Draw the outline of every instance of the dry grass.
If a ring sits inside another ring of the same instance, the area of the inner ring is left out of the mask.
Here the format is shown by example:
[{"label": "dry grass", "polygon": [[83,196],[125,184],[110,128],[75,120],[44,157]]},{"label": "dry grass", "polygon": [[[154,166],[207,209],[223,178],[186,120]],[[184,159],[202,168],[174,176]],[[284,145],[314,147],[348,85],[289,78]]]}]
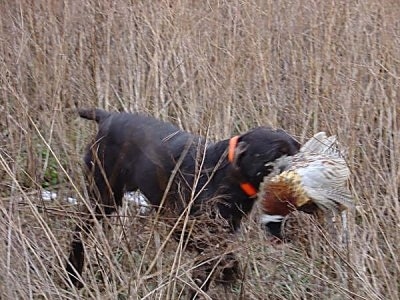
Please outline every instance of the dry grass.
[{"label": "dry grass", "polygon": [[176,299],[185,295],[193,260],[190,252],[181,255],[179,243],[167,243],[165,251],[157,254],[157,249],[166,241],[170,227],[153,223],[152,218],[139,218],[132,207],[124,207],[122,221],[112,220],[111,230],[97,230],[87,243],[89,261],[84,277],[88,285],[80,291],[65,288],[63,267],[76,208],[63,201],[43,202],[39,196],[40,187],[48,185],[62,197],[84,195],[81,161],[84,146],[94,132],[94,124],[79,120],[75,112],[77,107],[99,106],[112,110],[142,111],[173,122],[194,133],[208,134],[213,139],[225,138],[259,124],[282,127],[302,141],[321,129],[336,135],[348,148],[348,162],[353,174],[351,182],[358,209],[348,215],[347,243],[328,230],[317,226],[306,216],[299,215],[295,223],[305,235],[298,236],[290,243],[277,248],[270,244],[256,224],[248,220],[238,238],[237,250],[246,273],[242,281],[228,290],[215,285],[209,295],[216,299],[400,299],[400,203],[399,199],[400,171],[400,85],[400,4],[393,0],[278,1],[270,0],[199,1],[53,0],[0,1],[0,232],[5,239],[0,250],[0,299],[75,299],[81,297],[89,299]]}]

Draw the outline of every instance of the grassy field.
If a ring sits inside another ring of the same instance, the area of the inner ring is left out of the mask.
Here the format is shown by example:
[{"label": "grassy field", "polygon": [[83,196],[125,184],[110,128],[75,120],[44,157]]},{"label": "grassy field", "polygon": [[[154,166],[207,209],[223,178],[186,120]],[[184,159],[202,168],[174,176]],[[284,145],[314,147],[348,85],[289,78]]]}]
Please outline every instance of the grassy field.
[{"label": "grassy field", "polygon": [[[216,140],[226,138],[260,124],[283,128],[303,142],[319,130],[335,134],[346,148],[356,209],[348,213],[346,228],[338,221],[335,229],[319,226],[307,216],[298,213],[292,216],[287,230],[294,235],[291,242],[277,247],[271,244],[256,222],[257,211],[247,220],[237,238],[236,248],[245,274],[240,282],[228,289],[214,284],[206,299],[400,299],[400,99],[400,2],[393,0],[348,1],[344,0],[279,1],[269,0],[197,1],[59,0],[2,0],[0,7],[0,232],[4,239],[0,251],[0,299],[185,299],[195,252],[181,252],[181,245],[170,239],[168,225],[154,222],[154,215],[142,218],[132,204],[127,204],[103,231],[100,225],[87,241],[88,263],[84,275],[87,285],[81,290],[66,288],[63,267],[79,206],[64,201],[65,197],[75,197],[82,206],[85,195],[81,156],[95,129],[95,124],[78,119],[76,108],[97,106],[111,110],[141,111],[172,122],[187,130]],[[40,196],[43,188],[57,192],[57,200],[45,202]]]}]

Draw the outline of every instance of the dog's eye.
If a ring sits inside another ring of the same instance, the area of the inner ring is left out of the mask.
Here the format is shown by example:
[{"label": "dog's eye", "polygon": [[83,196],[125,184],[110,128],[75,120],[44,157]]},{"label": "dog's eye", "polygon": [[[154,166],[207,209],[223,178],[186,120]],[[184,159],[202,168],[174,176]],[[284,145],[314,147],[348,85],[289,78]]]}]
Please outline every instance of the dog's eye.
[{"label": "dog's eye", "polygon": [[255,156],[253,157],[257,158],[261,156],[261,154],[257,153],[253,155]]}]

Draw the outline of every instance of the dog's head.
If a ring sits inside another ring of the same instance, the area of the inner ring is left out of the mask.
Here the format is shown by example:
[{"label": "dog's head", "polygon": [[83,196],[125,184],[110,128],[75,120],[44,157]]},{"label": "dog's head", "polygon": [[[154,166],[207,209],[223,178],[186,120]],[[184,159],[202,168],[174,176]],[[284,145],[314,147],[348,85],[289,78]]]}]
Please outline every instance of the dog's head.
[{"label": "dog's head", "polygon": [[277,159],[283,156],[290,156],[296,154],[300,148],[300,143],[282,129],[273,129],[266,127],[257,127],[238,137],[232,160],[232,164],[241,180],[251,183],[256,188],[258,188],[264,177],[268,175],[272,170],[271,164]]}]

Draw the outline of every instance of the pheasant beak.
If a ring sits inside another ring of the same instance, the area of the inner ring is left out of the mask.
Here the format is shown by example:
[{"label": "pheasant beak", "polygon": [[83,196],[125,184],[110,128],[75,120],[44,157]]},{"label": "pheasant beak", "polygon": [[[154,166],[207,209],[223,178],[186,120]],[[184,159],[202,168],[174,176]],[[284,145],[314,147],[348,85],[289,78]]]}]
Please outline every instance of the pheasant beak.
[{"label": "pheasant beak", "polygon": [[319,210],[318,206],[314,203],[315,202],[310,201],[298,207],[298,211],[299,210],[308,214],[312,214]]},{"label": "pheasant beak", "polygon": [[301,196],[294,197],[294,204],[297,209],[302,210],[303,207],[306,207],[312,205],[313,203],[311,199],[304,195],[303,197],[303,195]]}]

